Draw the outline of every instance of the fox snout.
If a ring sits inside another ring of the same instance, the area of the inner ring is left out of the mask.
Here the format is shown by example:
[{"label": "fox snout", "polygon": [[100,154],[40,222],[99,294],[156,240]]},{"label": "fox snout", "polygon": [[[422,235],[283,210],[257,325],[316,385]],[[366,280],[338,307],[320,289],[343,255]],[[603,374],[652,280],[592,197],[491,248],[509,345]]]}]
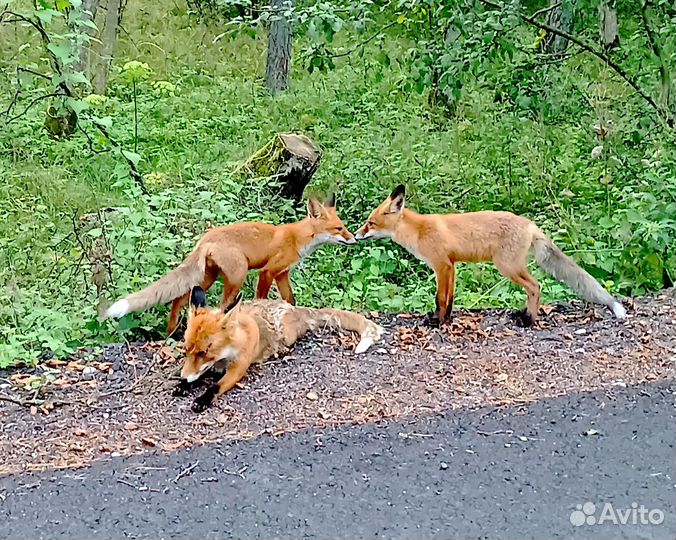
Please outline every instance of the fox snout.
[{"label": "fox snout", "polygon": [[369,236],[369,232],[368,227],[365,225],[356,231],[355,235],[355,239],[358,240],[363,240],[368,238]]},{"label": "fox snout", "polygon": [[357,240],[356,241],[355,236],[346,229],[341,233],[341,234],[339,238],[338,239],[340,243],[347,245],[355,244]]},{"label": "fox snout", "polygon": [[201,375],[215,363],[214,361],[208,362],[203,364],[199,366],[194,361],[190,361],[190,359],[186,359],[181,371],[181,378],[185,380],[189,383],[191,383],[199,379]]}]

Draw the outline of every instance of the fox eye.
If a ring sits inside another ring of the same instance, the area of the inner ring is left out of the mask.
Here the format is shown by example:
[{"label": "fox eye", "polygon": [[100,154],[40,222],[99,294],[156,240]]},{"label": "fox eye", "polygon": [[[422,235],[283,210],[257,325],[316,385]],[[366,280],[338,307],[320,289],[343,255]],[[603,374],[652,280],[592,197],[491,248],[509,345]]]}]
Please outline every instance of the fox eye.
[{"label": "fox eye", "polygon": [[368,227],[372,227],[376,225],[375,224],[373,221],[368,221],[367,224]]},{"label": "fox eye", "polygon": [[195,355],[199,358],[204,358],[206,354],[206,352],[204,351],[200,351]]},{"label": "fox eye", "polygon": [[344,229],[344,227],[340,226],[335,228],[337,229],[336,230],[339,232],[343,231]]}]

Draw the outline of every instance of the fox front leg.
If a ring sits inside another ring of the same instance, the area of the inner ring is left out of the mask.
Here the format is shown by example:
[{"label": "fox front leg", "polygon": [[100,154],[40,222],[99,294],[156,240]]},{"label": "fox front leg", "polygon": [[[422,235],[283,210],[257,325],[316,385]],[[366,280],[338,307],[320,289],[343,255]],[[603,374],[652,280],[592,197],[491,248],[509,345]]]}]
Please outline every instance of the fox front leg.
[{"label": "fox front leg", "polygon": [[217,382],[208,387],[206,391],[193,402],[192,409],[195,412],[202,412],[208,408],[216,399],[216,398],[229,390],[244,377],[252,360],[247,361],[240,356],[237,360],[230,364],[222,378]]},{"label": "fox front leg", "polygon": [[198,379],[192,382],[182,379],[179,382],[174,388],[172,392],[172,396],[177,397],[184,397],[193,392],[196,388],[200,386],[206,381],[213,381],[222,376],[222,371],[212,368]]}]

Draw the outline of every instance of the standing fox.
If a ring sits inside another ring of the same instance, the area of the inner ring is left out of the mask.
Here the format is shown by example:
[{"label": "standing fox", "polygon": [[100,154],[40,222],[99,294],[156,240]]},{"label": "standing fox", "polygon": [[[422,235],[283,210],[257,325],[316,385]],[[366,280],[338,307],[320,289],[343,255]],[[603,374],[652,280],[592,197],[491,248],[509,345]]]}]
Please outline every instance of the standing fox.
[{"label": "standing fox", "polygon": [[187,395],[195,382],[210,368],[225,373],[219,381],[211,386],[193,402],[192,410],[202,412],[219,396],[232,388],[246,373],[251,364],[263,362],[272,356],[288,350],[296,341],[306,333],[326,326],[358,332],[361,339],[355,349],[356,354],[365,352],[382,334],[382,328],[359,314],[336,309],[316,309],[295,307],[283,300],[259,300],[242,304],[240,294],[233,307],[224,310],[205,307],[206,303],[205,292],[199,287],[194,287],[191,297],[191,304],[185,338],[186,357],[181,372],[182,380],[174,391],[174,395]]},{"label": "standing fox", "polygon": [[294,305],[294,299],[289,279],[289,269],[322,243],[355,244],[355,238],[345,227],[335,210],[335,195],[332,194],[323,204],[311,196],[308,201],[308,217],[298,222],[276,226],[259,222],[244,222],[211,229],[202,238],[192,252],[177,268],[142,290],[117,301],[108,309],[105,316],[119,318],[131,312],[143,310],[157,304],[173,300],[167,331],[170,336],[177,327],[181,310],[188,302],[191,288],[199,284],[206,292],[213,284],[219,275],[223,275],[224,289],[221,306],[226,307],[232,304],[243,285],[250,269],[260,269],[256,298],[265,300],[274,279],[283,300]]},{"label": "standing fox", "polygon": [[527,270],[527,255],[532,249],[536,261],[544,270],[567,285],[585,300],[608,306],[620,321],[627,316],[624,307],[603,288],[595,279],[561,251],[536,225],[526,218],[507,212],[486,211],[444,215],[420,214],[404,208],[406,187],[400,184],[385,201],[372,212],[367,221],[354,235],[359,240],[370,238],[390,238],[434,270],[437,283],[437,316],[441,324],[451,315],[455,288],[455,263],[492,261],[500,273],[525,289],[527,296],[526,310],[521,318],[525,326],[537,321],[540,302],[540,286]]}]

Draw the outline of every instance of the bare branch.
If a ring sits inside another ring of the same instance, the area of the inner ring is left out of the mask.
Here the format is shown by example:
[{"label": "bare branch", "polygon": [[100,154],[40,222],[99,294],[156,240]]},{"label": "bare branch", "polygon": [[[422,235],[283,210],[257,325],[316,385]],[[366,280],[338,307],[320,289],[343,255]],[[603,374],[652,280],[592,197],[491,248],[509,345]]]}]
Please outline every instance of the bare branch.
[{"label": "bare branch", "polygon": [[43,100],[48,98],[61,96],[66,98],[66,94],[58,92],[54,93],[51,93],[40,96],[32,100],[25,108],[22,112],[10,118],[6,121],[6,125],[7,125],[25,115],[34,105]]},{"label": "bare branch", "polygon": [[555,9],[561,6],[561,2],[556,2],[556,3],[549,6],[541,9],[537,11],[530,16],[531,18],[535,18],[546,13]]},{"label": "bare branch", "polygon": [[[650,106],[662,116],[662,110],[651,96],[640,87],[635,77],[627,74],[625,70],[606,55],[579,38],[561,30],[536,20],[531,16],[520,14],[520,18],[526,22],[534,26],[565,38],[574,43],[603,61],[634,89]],[[503,10],[505,7],[490,0],[478,0],[482,3],[493,8]],[[673,123],[672,119],[667,118],[666,120],[670,127]]]}]

